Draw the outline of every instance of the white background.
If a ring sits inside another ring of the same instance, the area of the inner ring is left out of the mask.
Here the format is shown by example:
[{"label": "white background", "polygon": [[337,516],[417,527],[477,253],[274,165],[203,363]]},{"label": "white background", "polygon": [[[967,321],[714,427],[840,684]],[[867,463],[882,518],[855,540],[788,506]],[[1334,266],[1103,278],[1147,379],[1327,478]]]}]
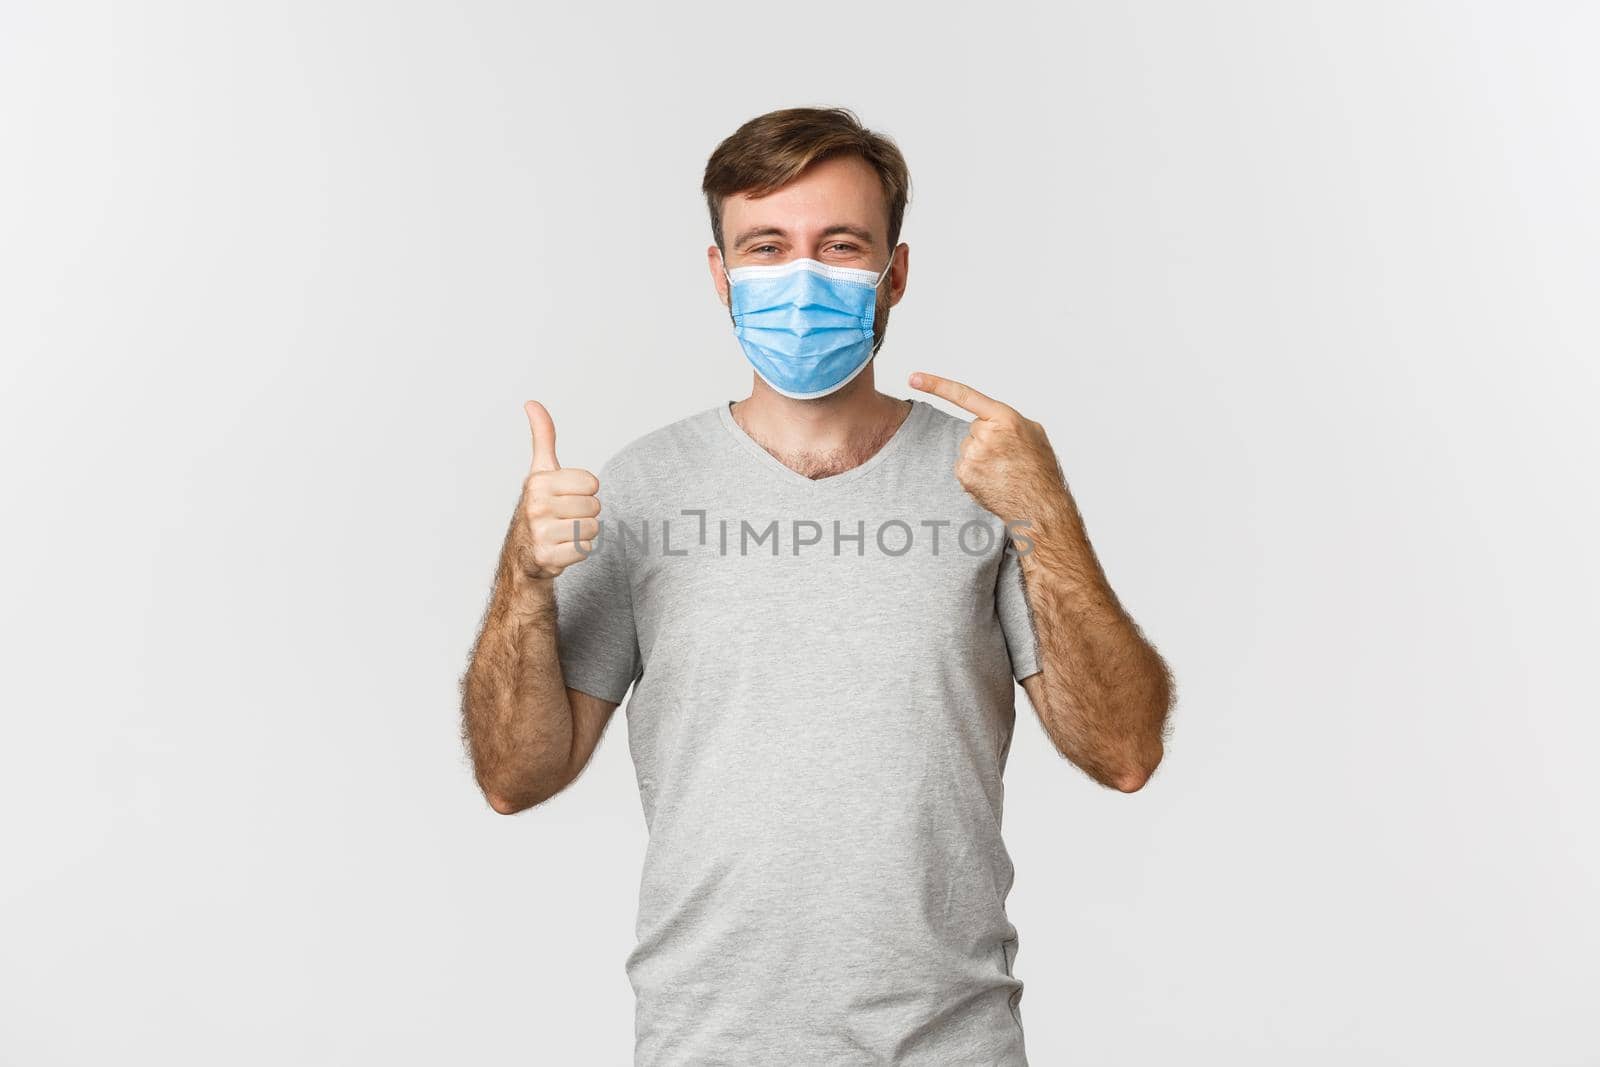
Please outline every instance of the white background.
[{"label": "white background", "polygon": [[880,357],[880,384],[896,394],[912,368],[963,378],[1047,425],[1116,590],[1174,667],[1182,696],[1166,764],[1141,794],[1106,792],[1061,760],[1024,705],[1007,781],[1027,1046],[1035,1064],[1595,1064],[1599,853],[1594,680],[1600,145],[1596,7],[1579,3],[1172,3],[950,8],[820,4],[602,9],[508,4],[15,5],[0,7],[0,452],[3,475],[0,1061],[9,1064],[626,1064],[633,999],[624,974],[645,834],[619,712],[589,771],[566,795],[517,818],[496,817],[477,794],[457,738],[458,684],[528,457],[524,398],[549,405],[563,463],[595,468],[630,438],[746,390],[749,375],[703,264],[709,230],[697,185],[708,153],[742,121],[776,106],[841,103],[899,142],[913,170],[910,285]]}]

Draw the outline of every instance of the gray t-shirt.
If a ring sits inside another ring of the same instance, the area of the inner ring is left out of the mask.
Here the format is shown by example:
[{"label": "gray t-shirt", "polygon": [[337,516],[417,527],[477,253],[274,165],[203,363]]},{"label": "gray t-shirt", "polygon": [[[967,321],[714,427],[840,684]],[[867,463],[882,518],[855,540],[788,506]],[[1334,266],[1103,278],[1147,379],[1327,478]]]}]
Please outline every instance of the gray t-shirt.
[{"label": "gray t-shirt", "polygon": [[1001,835],[1004,770],[1015,723],[1014,682],[1039,671],[1036,641],[1016,554],[1003,524],[964,492],[952,470],[967,423],[918,400],[893,437],[869,461],[841,474],[813,481],[784,466],[742,430],[724,403],[630,443],[599,471],[603,529],[594,553],[556,579],[560,656],[568,686],[619,704],[632,684],[627,730],[649,836],[641,880],[635,946],[625,966],[636,995],[636,1065],[1025,1065],[1017,934],[1004,909],[1014,872]]}]

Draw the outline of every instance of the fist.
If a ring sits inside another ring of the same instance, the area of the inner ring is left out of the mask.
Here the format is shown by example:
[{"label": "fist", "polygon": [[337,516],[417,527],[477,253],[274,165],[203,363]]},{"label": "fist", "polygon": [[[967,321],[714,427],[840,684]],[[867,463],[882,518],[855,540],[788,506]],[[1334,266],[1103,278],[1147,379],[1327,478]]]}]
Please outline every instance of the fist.
[{"label": "fist", "polygon": [[552,579],[572,565],[588,557],[599,534],[599,482],[594,474],[581,468],[561,468],[555,452],[555,430],[551,416],[541,403],[531,400],[524,405],[532,436],[532,463],[523,487],[519,516],[525,528],[519,556],[523,572],[531,578]]},{"label": "fist", "polygon": [[1006,405],[964,384],[925,373],[912,374],[911,386],[943,398],[975,415],[960,446],[954,473],[965,490],[987,510],[1007,522],[1038,522],[1046,511],[1060,504],[1066,493],[1064,476],[1043,427]]}]

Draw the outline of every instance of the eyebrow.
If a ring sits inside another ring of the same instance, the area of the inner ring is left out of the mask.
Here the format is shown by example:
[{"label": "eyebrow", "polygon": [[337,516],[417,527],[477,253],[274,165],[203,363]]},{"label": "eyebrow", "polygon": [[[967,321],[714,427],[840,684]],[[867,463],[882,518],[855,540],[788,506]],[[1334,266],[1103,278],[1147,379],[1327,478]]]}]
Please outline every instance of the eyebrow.
[{"label": "eyebrow", "polygon": [[[824,230],[820,236],[825,238],[839,234],[848,234],[870,245],[876,240],[870,231],[856,226],[845,224],[836,224]],[[757,238],[766,236],[788,237],[788,232],[776,226],[763,226],[750,229],[738,235],[733,243],[735,247],[742,247],[748,242]]]}]

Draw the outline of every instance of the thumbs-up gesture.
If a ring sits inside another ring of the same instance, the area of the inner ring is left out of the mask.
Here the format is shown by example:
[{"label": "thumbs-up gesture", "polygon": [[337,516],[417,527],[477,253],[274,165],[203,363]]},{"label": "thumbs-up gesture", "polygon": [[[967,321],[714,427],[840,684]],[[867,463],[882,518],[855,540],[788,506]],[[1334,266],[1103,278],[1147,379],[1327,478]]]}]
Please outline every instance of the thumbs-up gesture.
[{"label": "thumbs-up gesture", "polygon": [[962,486],[985,509],[1008,522],[1038,522],[1045,510],[1070,502],[1061,468],[1042,426],[1002,402],[993,399],[962,383],[921,372],[910,375],[910,386],[941,397],[977,416],[971,421],[968,436],[961,442],[955,473]]},{"label": "thumbs-up gesture", "polygon": [[524,405],[532,436],[532,464],[524,485],[521,506],[528,533],[522,555],[523,570],[530,578],[551,579],[592,552],[599,530],[598,478],[586,469],[561,467],[555,452],[555,429],[550,414],[540,402],[530,400]]}]

